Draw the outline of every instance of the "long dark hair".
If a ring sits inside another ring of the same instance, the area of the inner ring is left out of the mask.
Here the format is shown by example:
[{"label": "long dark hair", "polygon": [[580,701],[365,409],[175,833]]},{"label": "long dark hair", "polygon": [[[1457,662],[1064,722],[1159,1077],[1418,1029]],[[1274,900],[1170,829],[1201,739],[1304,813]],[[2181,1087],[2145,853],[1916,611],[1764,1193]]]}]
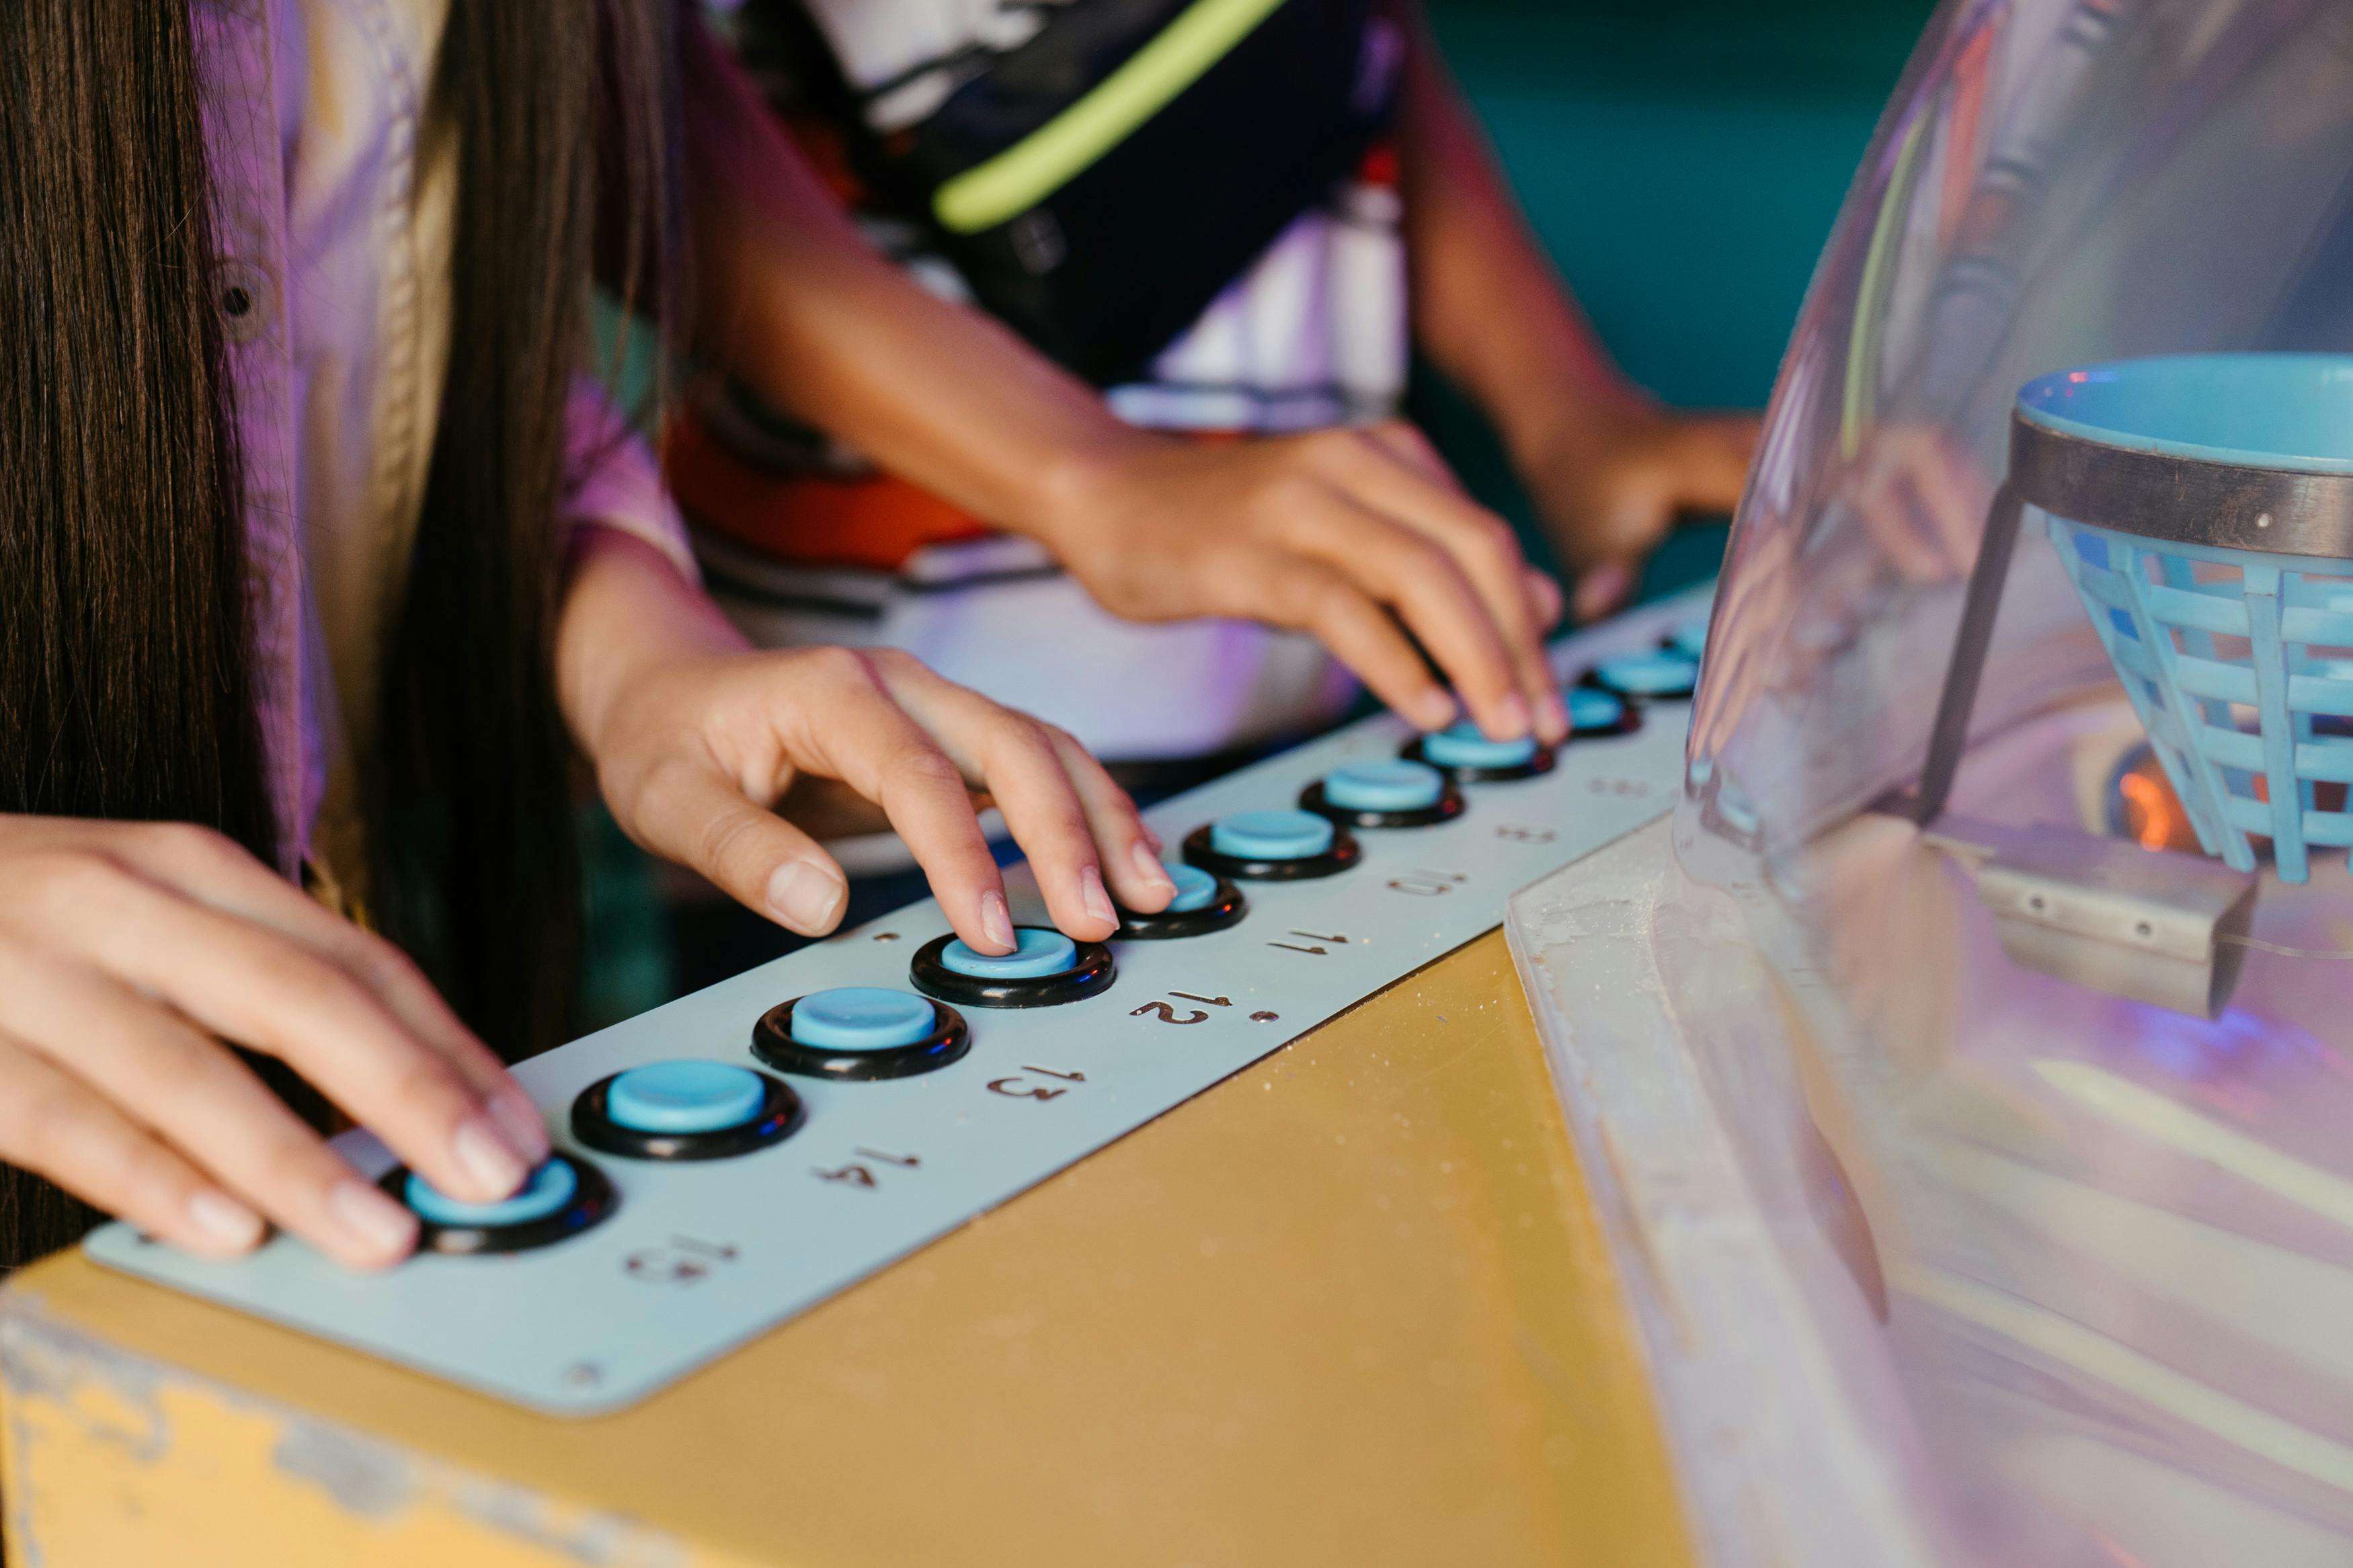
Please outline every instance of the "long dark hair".
[{"label": "long dark hair", "polygon": [[[213,220],[187,0],[9,0],[0,16],[0,812],[193,821],[218,827],[273,860],[277,844],[256,713],[251,610],[233,403],[225,361]],[[585,362],[587,292],[601,207],[634,232],[623,287],[631,292],[673,227],[665,181],[673,37],[664,0],[457,0],[434,89],[460,138],[449,367],[406,593],[389,637],[376,756],[366,790],[379,915],[489,1041],[512,1058],[554,1042],[569,997],[578,912],[565,738],[550,680],[566,390]],[[90,1211],[11,1169],[0,1187],[0,1266],[70,1240]]]}]

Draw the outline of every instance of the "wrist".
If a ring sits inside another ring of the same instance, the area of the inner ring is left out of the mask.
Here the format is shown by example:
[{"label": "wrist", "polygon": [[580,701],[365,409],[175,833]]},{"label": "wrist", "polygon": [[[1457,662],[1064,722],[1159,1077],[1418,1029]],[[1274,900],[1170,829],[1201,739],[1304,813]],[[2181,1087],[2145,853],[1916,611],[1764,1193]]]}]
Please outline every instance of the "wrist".
[{"label": "wrist", "polygon": [[601,763],[615,715],[642,681],[682,662],[741,652],[748,644],[702,590],[687,580],[666,556],[640,539],[617,529],[589,524],[580,528],[574,542],[557,626],[555,658],[559,703],[576,742],[593,764]]},{"label": "wrist", "polygon": [[1106,414],[1103,426],[1060,445],[1050,460],[1038,466],[1029,479],[1022,516],[1007,525],[1043,544],[1057,559],[1066,561],[1101,533],[1105,519],[1118,511],[1117,494],[1141,462],[1180,443],[1176,437],[1128,425]]},{"label": "wrist", "polygon": [[1517,471],[1525,476],[1543,473],[1564,465],[1591,461],[1622,437],[1629,427],[1656,416],[1661,405],[1643,389],[1613,374],[1604,382],[1573,374],[1556,374],[1551,377],[1517,383],[1517,395],[1491,409],[1491,416]]}]

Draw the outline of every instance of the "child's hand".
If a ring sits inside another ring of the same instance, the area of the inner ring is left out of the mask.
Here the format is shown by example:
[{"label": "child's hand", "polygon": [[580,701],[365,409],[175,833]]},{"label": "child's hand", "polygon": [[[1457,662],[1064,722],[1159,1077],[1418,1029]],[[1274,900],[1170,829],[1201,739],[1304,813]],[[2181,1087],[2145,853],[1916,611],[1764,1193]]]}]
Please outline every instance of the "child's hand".
[{"label": "child's hand", "polygon": [[1590,621],[1620,607],[1633,591],[1643,558],[1663,539],[1681,513],[1729,513],[1737,503],[1761,425],[1755,416],[1683,416],[1644,405],[1597,409],[1586,399],[1564,399],[1577,405],[1576,419],[1526,458],[1522,476],[1567,564],[1577,574],[1572,603],[1578,620]]},{"label": "child's hand", "polygon": [[193,826],[0,816],[0,1155],[174,1245],[214,1257],[245,1253],[263,1238],[265,1217],[351,1267],[384,1268],[412,1250],[417,1224],[406,1209],[358,1175],[231,1053],[225,1040],[284,1061],[447,1194],[478,1203],[510,1197],[550,1148],[538,1110],[396,948],[333,915],[222,836]]},{"label": "child's hand", "polygon": [[1153,838],[1124,794],[1070,735],[946,681],[895,649],[753,652],[651,548],[609,530],[590,529],[565,608],[558,662],[565,707],[619,826],[639,845],[694,868],[750,908],[805,935],[834,930],[848,900],[846,878],[815,840],[770,809],[803,774],[839,780],[881,807],[924,869],[955,933],[981,952],[1008,953],[1017,945],[1000,875],[977,822],[973,791],[987,793],[1026,853],[1056,925],[1075,939],[1103,940],[1118,926],[1111,895],[1138,913],[1160,910],[1176,892]]},{"label": "child's hand", "polygon": [[1148,621],[1210,616],[1256,620],[1314,634],[1391,708],[1424,729],[1442,729],[1457,716],[1455,704],[1408,638],[1409,631],[1445,672],[1478,724],[1495,738],[1563,739],[1568,724],[1545,657],[1543,638],[1561,610],[1558,587],[1526,563],[1507,524],[1469,500],[1419,433],[1402,422],[1285,437],[1204,445],[1136,434],[1071,470],[1039,535],[1093,596],[1115,615]]}]

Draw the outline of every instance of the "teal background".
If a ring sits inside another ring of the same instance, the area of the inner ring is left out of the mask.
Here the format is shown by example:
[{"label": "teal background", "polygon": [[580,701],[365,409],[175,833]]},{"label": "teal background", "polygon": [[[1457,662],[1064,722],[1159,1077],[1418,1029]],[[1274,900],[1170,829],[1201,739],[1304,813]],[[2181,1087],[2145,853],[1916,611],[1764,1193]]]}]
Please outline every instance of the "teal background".
[{"label": "teal background", "polygon": [[[1789,0],[1776,5],[1715,0],[1425,0],[1441,47],[1487,130],[1535,227],[1617,361],[1633,379],[1673,405],[1761,407],[1818,254],[1883,105],[1932,7],[1921,0]],[[599,810],[584,814],[589,927],[581,1013],[586,1028],[617,1020],[665,1001],[676,991],[677,953],[645,859]],[[1425,371],[1417,374],[1411,407],[1477,496],[1514,521],[1538,559],[1550,560],[1502,454],[1476,411]],[[1714,573],[1725,531],[1718,525],[1684,529],[1654,559],[1642,590],[1653,595]]]},{"label": "teal background", "polygon": [[[1478,112],[1537,234],[1624,372],[1671,405],[1757,409],[1767,398],[1813,266],[1883,106],[1933,6],[1919,0],[1794,0],[1777,5],[1724,0],[1425,0],[1442,50]],[[1417,372],[1411,409],[1478,497],[1512,519],[1537,559],[1551,560],[1502,453],[1474,410],[1424,368]],[[1722,526],[1689,529],[1662,550],[1643,586],[1648,597],[1713,574],[1722,551]]]}]

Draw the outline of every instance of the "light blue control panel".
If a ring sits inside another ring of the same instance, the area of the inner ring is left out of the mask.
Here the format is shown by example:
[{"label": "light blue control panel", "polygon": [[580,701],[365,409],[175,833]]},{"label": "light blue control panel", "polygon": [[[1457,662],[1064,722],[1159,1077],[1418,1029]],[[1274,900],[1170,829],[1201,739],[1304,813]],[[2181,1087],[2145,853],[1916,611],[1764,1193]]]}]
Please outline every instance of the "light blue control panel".
[{"label": "light blue control panel", "polygon": [[[557,1237],[460,1255],[429,1251],[378,1277],[350,1273],[282,1236],[238,1263],[206,1263],[111,1225],[84,1244],[97,1260],[543,1412],[585,1415],[626,1405],[845,1289],[1169,1110],[1387,985],[1500,924],[1507,895],[1669,810],[1680,777],[1688,715],[1671,661],[1695,654],[1707,599],[1697,592],[1577,636],[1555,650],[1568,682],[1623,656],[1638,727],[1609,722],[1620,710],[1588,681],[1577,689],[1583,734],[1560,748],[1551,769],[1529,773],[1531,748],[1418,735],[1392,716],[1377,716],[1151,809],[1173,860],[1190,837],[1208,872],[1180,877],[1179,917],[1202,933],[1074,945],[1041,929],[1012,960],[986,961],[953,943],[935,904],[920,903],[522,1064],[517,1077],[545,1110],[561,1154],[509,1204],[474,1210],[404,1179],[372,1137],[346,1133],[338,1146],[450,1237]],[[1020,869],[1008,874],[1018,922],[1044,928],[1043,909]],[[584,1138],[575,1102],[594,1104],[601,1132]],[[1237,920],[1222,900],[1237,889],[1248,903]]]}]

